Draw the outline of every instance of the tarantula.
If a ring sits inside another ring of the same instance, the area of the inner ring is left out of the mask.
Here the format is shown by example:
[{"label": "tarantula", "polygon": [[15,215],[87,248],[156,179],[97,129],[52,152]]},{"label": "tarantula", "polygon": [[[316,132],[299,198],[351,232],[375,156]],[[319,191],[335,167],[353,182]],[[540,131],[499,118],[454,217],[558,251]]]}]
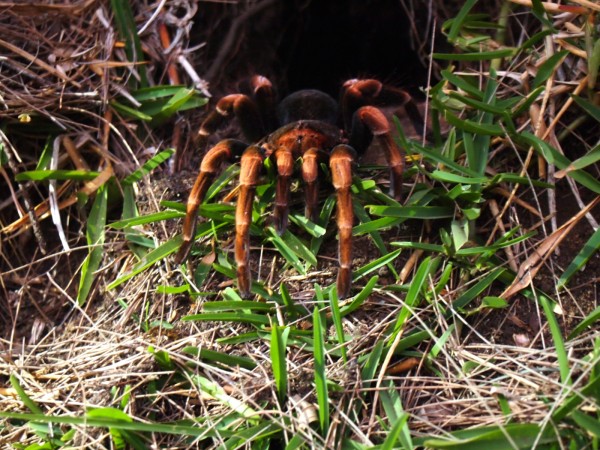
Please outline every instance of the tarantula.
[{"label": "tarantula", "polygon": [[[265,159],[270,158],[277,170],[277,178],[273,217],[274,228],[281,234],[287,227],[290,184],[295,161],[301,159],[301,175],[304,182],[305,215],[314,222],[318,215],[319,164],[328,162],[332,180],[337,195],[338,259],[337,291],[341,299],[349,296],[351,284],[353,208],[351,199],[352,167],[374,138],[378,140],[390,167],[390,194],[399,201],[405,164],[404,154],[391,136],[389,122],[378,106],[389,105],[404,106],[416,129],[420,120],[420,115],[409,95],[403,90],[387,86],[374,79],[354,79],[344,82],[339,105],[331,96],[317,90],[303,90],[290,94],[276,106],[274,90],[270,81],[262,76],[254,76],[249,81],[249,95],[238,93],[222,97],[202,124],[198,134],[201,147],[205,147],[208,137],[229,119],[236,116],[243,133],[251,145],[232,139],[223,140],[210,149],[202,158],[199,174],[189,195],[183,229],[183,243],[176,257],[178,264],[185,260],[193,244],[198,209],[208,188],[225,162],[232,163],[241,157],[238,198],[235,216],[235,255],[239,290],[244,299],[250,295],[251,281],[249,262],[249,234],[253,199]],[[337,127],[338,119],[343,123],[343,128]]]}]

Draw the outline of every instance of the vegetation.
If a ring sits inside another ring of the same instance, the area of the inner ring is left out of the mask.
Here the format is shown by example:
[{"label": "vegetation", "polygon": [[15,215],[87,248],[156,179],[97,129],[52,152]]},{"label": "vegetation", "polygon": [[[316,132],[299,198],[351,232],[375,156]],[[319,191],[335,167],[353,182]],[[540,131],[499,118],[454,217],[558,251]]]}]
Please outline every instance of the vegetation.
[{"label": "vegetation", "polygon": [[[3,226],[3,259],[10,260],[18,234],[31,224],[41,246],[46,214],[51,216],[62,243],[29,264],[6,265],[2,289],[28,274],[27,267],[69,300],[65,323],[30,345],[20,345],[15,318],[0,363],[0,439],[16,448],[190,448],[468,448],[597,448],[600,435],[600,337],[595,329],[600,313],[597,294],[600,133],[597,85],[600,51],[596,4],[579,1],[568,7],[534,1],[504,3],[498,18],[475,12],[476,0],[470,0],[440,28],[454,52],[432,53],[432,70],[440,63],[439,81],[427,89],[428,137],[408,137],[397,119],[398,139],[410,159],[403,205],[384,194],[386,168],[363,164],[355,173],[354,193],[356,257],[353,296],[342,302],[335,291],[335,195],[326,194],[317,224],[304,218],[300,206],[292,205],[290,230],[279,236],[268,224],[274,193],[274,176],[265,176],[253,208],[252,253],[258,278],[252,285],[253,301],[242,300],[237,293],[230,244],[234,226],[232,199],[239,166],[227,167],[208,191],[190,262],[176,268],[171,261],[181,242],[179,219],[185,215],[183,199],[163,198],[165,175],[181,156],[158,140],[179,117],[207,103],[204,89],[152,84],[152,67],[141,63],[147,56],[132,12],[125,2],[112,1],[110,10],[122,47],[98,72],[114,96],[105,99],[105,113],[93,119],[105,125],[105,142],[83,137],[92,126],[74,96],[64,112],[56,106],[15,107],[0,128],[1,175],[22,193],[12,195],[18,205],[44,191],[51,201],[23,207],[30,215]],[[33,120],[37,146],[42,135],[45,147],[33,157],[21,153]],[[56,269],[72,251],[75,271],[62,289]],[[154,152],[141,161],[128,152],[133,142]],[[79,231],[82,249],[70,248],[69,241]],[[509,29],[520,29],[519,42],[508,42]],[[29,54],[10,50],[16,66]],[[75,73],[52,74],[70,84]],[[70,155],[59,166],[59,148]],[[55,265],[48,271],[44,258]]]}]

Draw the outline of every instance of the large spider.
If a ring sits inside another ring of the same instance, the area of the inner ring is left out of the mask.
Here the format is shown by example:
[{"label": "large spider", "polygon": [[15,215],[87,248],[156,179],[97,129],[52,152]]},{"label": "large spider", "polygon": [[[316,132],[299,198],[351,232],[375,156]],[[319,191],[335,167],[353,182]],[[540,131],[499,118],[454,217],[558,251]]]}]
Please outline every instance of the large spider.
[{"label": "large spider", "polygon": [[[351,198],[352,166],[375,138],[384,152],[390,169],[390,195],[399,200],[405,163],[403,151],[397,146],[391,135],[389,122],[378,106],[389,105],[404,106],[416,127],[420,120],[420,115],[409,95],[403,90],[387,86],[374,79],[355,79],[344,82],[339,105],[332,97],[318,90],[300,90],[286,97],[276,107],[274,90],[270,81],[263,76],[254,76],[249,81],[249,95],[238,93],[223,97],[201,125],[198,138],[203,149],[209,136],[231,117],[236,117],[243,133],[252,145],[230,139],[220,141],[205,154],[200,165],[200,171],[189,196],[183,230],[183,243],[176,257],[178,264],[185,260],[193,244],[198,209],[208,188],[225,162],[232,163],[241,156],[240,185],[235,217],[235,255],[239,290],[244,299],[250,295],[251,279],[249,263],[249,234],[253,199],[265,158],[271,158],[277,170],[277,179],[273,219],[275,229],[280,233],[286,230],[288,219],[289,190],[295,161],[301,159],[301,173],[304,183],[305,215],[313,221],[318,217],[319,164],[328,162],[337,196],[337,225],[339,234],[337,289],[340,299],[348,296],[351,285],[353,209]],[[338,121],[344,125],[339,129]]]}]

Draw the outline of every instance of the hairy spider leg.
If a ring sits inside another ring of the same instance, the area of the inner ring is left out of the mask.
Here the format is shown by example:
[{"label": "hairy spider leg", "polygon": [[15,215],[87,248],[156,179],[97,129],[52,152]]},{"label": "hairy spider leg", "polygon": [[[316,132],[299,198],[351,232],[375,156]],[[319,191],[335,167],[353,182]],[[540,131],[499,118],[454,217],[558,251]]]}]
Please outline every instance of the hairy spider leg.
[{"label": "hairy spider leg", "polygon": [[273,215],[273,223],[277,233],[282,234],[286,229],[288,224],[289,202],[289,195],[291,180],[293,174],[295,149],[283,145],[278,147],[272,155],[272,157],[275,161],[277,169],[276,191]]},{"label": "hairy spider leg", "polygon": [[203,200],[207,190],[215,178],[224,162],[232,162],[241,155],[243,151],[247,148],[247,144],[236,140],[229,139],[221,141],[209,150],[203,158],[200,165],[200,171],[189,195],[186,208],[186,214],[183,227],[183,242],[175,258],[175,262],[179,264],[185,261],[193,244],[198,214],[198,209]]},{"label": "hairy spider leg", "polygon": [[375,79],[353,79],[345,82],[342,89],[342,96],[341,101],[344,123],[347,129],[351,124],[354,113],[362,106],[370,105],[377,106],[395,106],[404,108],[417,134],[423,135],[424,129],[424,120],[417,106],[409,93],[402,89],[386,85]]},{"label": "hairy spider leg", "polygon": [[268,78],[260,75],[255,75],[249,79],[250,88],[261,115],[264,126],[269,131],[274,130],[277,126],[276,113],[276,96],[275,91],[271,82]]},{"label": "hairy spider leg", "polygon": [[202,123],[197,135],[197,144],[203,153],[210,136],[214,133],[225,123],[233,117],[237,118],[244,135],[250,142],[257,142],[264,135],[265,131],[260,115],[258,107],[253,99],[244,94],[231,94],[220,99],[217,103],[215,108]]},{"label": "hairy spider leg", "polygon": [[303,154],[302,159],[301,174],[304,182],[305,200],[305,216],[312,221],[316,222],[318,218],[318,205],[319,183],[319,164],[327,160],[327,153],[317,148],[311,148]]},{"label": "hairy spider leg", "polygon": [[391,134],[389,122],[385,116],[378,108],[371,106],[363,106],[354,113],[350,137],[350,144],[360,153],[364,152],[370,143],[373,137],[379,141],[384,152],[390,171],[390,195],[399,202],[401,198],[402,180],[405,165],[405,158],[403,150],[396,144]]},{"label": "hairy spider leg", "polygon": [[352,231],[354,219],[351,194],[352,178],[352,167],[356,158],[356,151],[351,147],[345,144],[341,144],[334,147],[331,153],[329,163],[333,185],[336,191],[337,199],[337,206],[336,219],[338,230],[338,252],[339,266],[337,278],[337,290],[339,298],[345,298],[349,295],[351,286],[352,254]]},{"label": "hairy spider leg", "polygon": [[197,135],[196,140],[203,152],[208,138],[233,117],[237,118],[243,134],[250,142],[258,142],[267,131],[271,131],[276,127],[275,110],[275,93],[271,81],[264,76],[256,75],[247,80],[246,88],[252,96],[239,93],[228,95],[220,99],[213,110],[202,123]]},{"label": "hairy spider leg", "polygon": [[238,286],[240,294],[243,298],[249,298],[251,291],[251,276],[249,262],[250,245],[249,240],[250,228],[252,221],[252,208],[256,187],[263,166],[264,154],[261,148],[257,146],[250,146],[242,153],[239,186],[240,186],[236,208],[235,221],[236,236],[235,239],[235,259],[237,267]]}]

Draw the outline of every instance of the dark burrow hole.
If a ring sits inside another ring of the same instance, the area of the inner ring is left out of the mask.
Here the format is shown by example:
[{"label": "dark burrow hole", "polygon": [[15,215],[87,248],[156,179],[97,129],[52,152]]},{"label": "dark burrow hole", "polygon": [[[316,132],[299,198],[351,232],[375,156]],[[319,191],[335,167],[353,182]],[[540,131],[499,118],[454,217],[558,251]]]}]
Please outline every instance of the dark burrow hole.
[{"label": "dark burrow hole", "polygon": [[205,3],[196,20],[194,40],[207,42],[199,52],[199,73],[207,78],[215,95],[219,96],[228,91],[240,80],[254,74],[262,74],[271,78],[282,93],[308,88],[320,89],[336,97],[343,82],[349,78],[372,77],[391,85],[403,87],[418,95],[418,88],[426,84],[427,69],[413,48],[410,32],[419,22],[416,17],[408,18],[407,12],[398,0],[344,1],[292,1],[280,2],[265,0],[251,4],[243,2],[236,5],[221,3]]}]

